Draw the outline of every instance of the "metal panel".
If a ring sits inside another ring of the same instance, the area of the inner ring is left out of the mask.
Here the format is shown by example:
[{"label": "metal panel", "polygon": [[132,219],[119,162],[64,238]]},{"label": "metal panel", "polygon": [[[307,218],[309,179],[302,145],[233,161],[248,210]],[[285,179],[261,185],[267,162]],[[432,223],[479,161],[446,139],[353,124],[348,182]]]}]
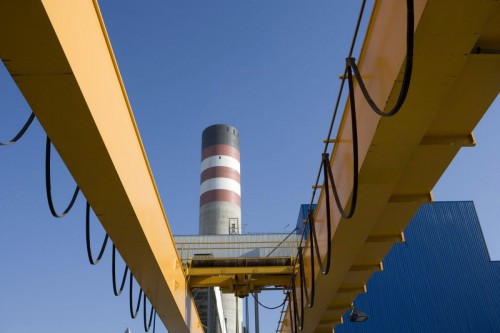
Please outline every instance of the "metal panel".
[{"label": "metal panel", "polygon": [[185,263],[194,256],[207,255],[216,258],[252,258],[275,257],[291,257],[296,255],[296,248],[300,239],[300,235],[294,234],[249,234],[237,235],[190,235],[174,236],[177,249],[183,263]]},{"label": "metal panel", "polygon": [[437,202],[430,204],[424,204],[405,230],[406,243],[395,245],[383,261],[384,271],[374,274],[367,286],[368,293],[360,295],[355,301],[356,307],[370,316],[366,323],[349,323],[348,313],[344,317],[344,324],[335,328],[335,333],[361,332],[500,332],[500,262],[491,262],[489,256],[473,203],[469,202]]},{"label": "metal panel", "polygon": [[298,234],[302,234],[302,233],[305,228],[304,237],[306,239],[307,239],[309,232],[309,225],[305,223],[307,219],[309,211],[310,206],[311,208],[313,213],[316,208],[316,204],[302,204],[300,207],[298,218],[297,217],[296,232]]}]

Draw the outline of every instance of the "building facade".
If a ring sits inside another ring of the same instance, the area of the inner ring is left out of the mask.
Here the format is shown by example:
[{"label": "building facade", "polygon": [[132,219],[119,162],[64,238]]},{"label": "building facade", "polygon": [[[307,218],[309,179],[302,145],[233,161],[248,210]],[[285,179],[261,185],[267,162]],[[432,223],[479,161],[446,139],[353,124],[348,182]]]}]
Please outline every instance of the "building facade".
[{"label": "building facade", "polygon": [[369,316],[367,322],[349,322],[349,312],[344,315],[344,323],[335,327],[335,333],[378,332],[500,332],[500,261],[491,261],[474,206],[472,202],[436,202],[423,205],[412,220],[405,231],[405,242],[394,246],[383,261],[384,271],[375,273],[367,284],[367,293],[359,295],[354,303],[355,307]]}]

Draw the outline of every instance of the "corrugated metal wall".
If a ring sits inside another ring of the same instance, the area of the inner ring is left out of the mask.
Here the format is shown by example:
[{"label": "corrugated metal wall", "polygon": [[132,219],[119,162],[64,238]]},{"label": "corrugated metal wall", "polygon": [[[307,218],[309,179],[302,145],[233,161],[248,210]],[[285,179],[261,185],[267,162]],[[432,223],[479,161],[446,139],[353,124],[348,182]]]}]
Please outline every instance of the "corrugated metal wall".
[{"label": "corrugated metal wall", "polygon": [[307,220],[310,206],[313,213],[316,208],[316,204],[311,205],[309,204],[302,204],[300,207],[299,214],[297,220],[296,229],[295,229],[297,234],[302,235],[302,233],[305,227],[305,229],[304,238],[307,239],[309,232],[309,224],[305,224]]},{"label": "corrugated metal wall", "polygon": [[500,332],[500,262],[494,262],[490,260],[474,206],[472,202],[436,202],[422,206],[405,231],[406,243],[396,244],[383,261],[385,271],[375,273],[367,285],[367,294],[360,295],[354,303],[357,308],[370,316],[366,323],[349,323],[348,312],[344,317],[344,324],[335,327],[335,333],[358,332]]}]

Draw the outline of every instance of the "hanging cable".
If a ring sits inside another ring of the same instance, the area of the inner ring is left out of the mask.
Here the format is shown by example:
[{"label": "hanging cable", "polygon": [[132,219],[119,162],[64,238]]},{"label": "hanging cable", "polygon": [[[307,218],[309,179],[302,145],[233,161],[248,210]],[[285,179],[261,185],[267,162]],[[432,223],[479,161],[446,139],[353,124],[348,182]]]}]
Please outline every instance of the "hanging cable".
[{"label": "hanging cable", "polygon": [[134,312],[133,307],[133,295],[132,297],[133,291],[133,275],[134,274],[130,273],[130,278],[129,301],[130,314],[133,320],[134,319],[137,317],[140,307],[141,301],[142,295],[143,297],[143,292],[142,287],[140,290],[137,303],[135,310]]},{"label": "hanging cable", "polygon": [[[385,117],[389,117],[398,113],[404,103],[408,93],[412,74],[413,64],[414,33],[414,5],[413,0],[407,0],[407,19],[406,42],[406,57],[405,70],[402,85],[398,99],[394,107],[390,110],[386,112],[378,108],[367,90],[354,58],[350,56],[346,59],[348,72],[352,69],[354,72],[356,79],[363,94],[370,107],[379,115]],[[352,84],[352,72],[349,76],[349,80]]]},{"label": "hanging cable", "polygon": [[286,296],[282,303],[274,307],[270,307],[263,304],[255,298],[255,296],[251,293],[250,293],[256,302],[262,307],[266,309],[273,310],[274,310],[281,307],[285,304],[286,300]]},{"label": "hanging cable", "polygon": [[65,216],[69,212],[73,206],[79,193],[79,189],[78,185],[77,185],[71,200],[69,204],[63,213],[59,214],[56,212],[53,204],[51,188],[50,156],[51,146],[51,141],[47,135],[46,144],[46,159],[45,168],[46,190],[47,198],[50,211],[53,216],[57,218],[61,218]]},{"label": "hanging cable", "polygon": [[[314,306],[315,292],[315,253],[314,249],[316,241],[314,224],[314,220],[311,218],[312,214],[311,209],[308,217],[309,231],[311,235],[310,240],[310,246],[309,250],[310,258],[310,267],[311,265],[310,274],[311,286],[310,291],[307,290],[307,286],[304,290],[304,293],[307,307],[311,308]],[[299,258],[299,263],[302,268],[302,273],[303,279],[301,277],[301,286],[303,281],[306,287],[305,270],[302,249],[301,247],[298,252]]]},{"label": "hanging cable", "polygon": [[[341,83],[334,108],[332,119],[331,119],[323,153],[323,154],[327,153],[331,140],[330,141],[333,131],[334,125],[336,121],[339,109],[343,94],[344,87],[347,77],[347,68],[345,68]],[[364,15],[364,11],[366,6],[366,0],[363,0],[359,11],[354,33],[349,51],[349,57],[352,56],[359,32],[362,20]],[[310,207],[312,207],[315,200],[316,195],[323,169],[324,165],[324,162],[322,158],[317,175],[316,180],[311,199],[310,203]],[[303,231],[301,242],[303,241],[305,234]]]},{"label": "hanging cable", "polygon": [[88,258],[91,265],[96,265],[101,259],[104,253],[108,240],[109,237],[107,233],[102,244],[101,249],[96,259],[93,258],[92,253],[90,241],[90,205],[87,200],[86,207],[86,245]]},{"label": "hanging cable", "polygon": [[[305,239],[306,233],[306,226],[303,230],[297,255],[297,259],[299,264],[299,268],[301,291],[302,295],[301,299],[300,312],[303,315],[297,317],[298,323],[301,328],[304,321],[304,310],[305,306],[310,308],[314,306],[315,288],[315,278],[314,255],[316,251],[315,247],[317,242],[317,238],[315,232],[313,212],[311,208],[314,204],[317,191],[321,176],[324,172],[324,162],[323,157],[318,172],[309,207],[308,217],[305,225],[309,225],[310,239],[310,262],[311,268],[310,272],[311,286],[310,290],[307,289],[306,276],[303,257],[303,249],[302,244]],[[347,67],[344,72],[334,108],[333,114],[331,119],[323,154],[327,153],[340,105],[347,76]],[[349,57],[351,57],[356,43],[366,4],[366,0],[363,0],[359,12],[349,52]],[[320,267],[322,272],[329,272],[329,267],[330,259],[328,259],[326,267]],[[331,234],[327,236],[331,241]],[[331,256],[331,253],[327,253],[327,256]],[[331,243],[329,247],[331,252]],[[332,224],[330,220],[328,224]]]},{"label": "hanging cable", "polygon": [[[290,317],[290,331],[291,333],[295,333],[296,332],[294,319],[295,317],[295,309],[293,306],[292,302],[291,289],[291,285],[286,293],[286,296],[285,301],[288,300],[288,305]],[[285,304],[284,304],[281,311],[280,320],[284,317],[283,314]],[[279,330],[279,325],[276,331],[277,333]],[[285,316],[286,318],[286,313]]]},{"label": "hanging cable", "polygon": [[119,289],[117,289],[116,278],[116,263],[115,259],[116,253],[116,248],[114,244],[113,243],[112,254],[112,278],[114,295],[116,296],[120,296],[122,292],[123,291],[127,276],[128,270],[128,266],[125,266],[121,284]]},{"label": "hanging cable", "polygon": [[275,247],[265,256],[268,257],[282,245],[289,237],[297,231],[297,228],[295,228]]},{"label": "hanging cable", "polygon": [[146,307],[146,302],[147,298],[145,294],[144,293],[143,304],[143,318],[144,328],[145,332],[149,332],[150,328],[151,328],[153,319],[153,315],[157,316],[156,315],[156,311],[154,311],[154,309],[152,305],[151,304],[151,308],[149,318],[149,324],[147,321],[147,317],[146,312],[147,314]]},{"label": "hanging cable", "polygon": [[326,203],[326,207],[329,241],[329,247],[331,244],[331,239],[330,241],[331,231],[330,199],[329,186],[329,181],[331,184],[332,192],[333,192],[337,208],[341,215],[345,219],[350,219],[354,214],[356,207],[358,194],[359,172],[358,173],[359,164],[357,122],[355,104],[354,91],[353,89],[352,74],[349,67],[348,69],[349,85],[349,97],[351,108],[351,120],[352,140],[353,162],[353,182],[351,206],[348,212],[345,211],[340,200],[339,193],[338,193],[330,163],[329,153],[323,153],[322,157],[324,186]]},{"label": "hanging cable", "polygon": [[[300,286],[301,306],[298,305],[297,292],[296,278],[295,274],[292,278],[291,287],[292,290],[290,303],[291,301],[293,308],[293,317],[292,321],[295,328],[295,332],[303,329],[304,319],[304,281],[301,276]],[[300,310],[300,315],[299,313]]]},{"label": "hanging cable", "polygon": [[[291,283],[292,289],[291,301],[292,332],[298,328],[301,330],[304,322],[304,306],[313,307],[315,294],[315,254],[318,260],[320,272],[327,275],[330,269],[332,232],[331,228],[330,185],[339,211],[343,218],[348,219],[354,215],[357,202],[359,177],[358,172],[359,166],[356,112],[354,98],[353,79],[352,70],[357,79],[363,94],[374,111],[385,117],[394,115],[399,111],[405,100],[409,89],[413,66],[414,24],[414,15],[413,0],[407,0],[407,44],[405,70],[401,92],[395,105],[389,112],[384,112],[378,109],[368,93],[353,57],[354,50],[363,17],[366,4],[366,0],[362,2],[348,56],[346,60],[346,65],[337,97],[325,144],[321,163],[317,175],[309,207],[308,217],[305,224],[309,226],[310,238],[310,274],[311,282],[309,291],[307,287],[303,255],[303,243],[306,238],[306,228],[303,229],[302,235],[299,245],[296,259],[299,267],[301,294],[301,306],[297,301],[296,274],[292,275]],[[346,80],[348,81],[349,91],[349,99],[351,106],[351,121],[353,140],[353,187],[350,207],[348,211],[342,207],[333,176],[328,151],[334,127],[337,117]],[[319,246],[312,209],[319,186],[321,175],[323,175],[327,215],[327,224],[328,250],[326,256],[326,264],[324,267],[320,255]]]},{"label": "hanging cable", "polygon": [[35,117],[35,115],[36,114],[32,113],[31,114],[26,122],[19,132],[9,141],[5,142],[0,141],[0,146],[7,146],[12,144],[18,141],[25,133],[32,123]]},{"label": "hanging cable", "polygon": [[155,310],[153,320],[153,329],[152,333],[155,333],[156,321],[157,313]]}]

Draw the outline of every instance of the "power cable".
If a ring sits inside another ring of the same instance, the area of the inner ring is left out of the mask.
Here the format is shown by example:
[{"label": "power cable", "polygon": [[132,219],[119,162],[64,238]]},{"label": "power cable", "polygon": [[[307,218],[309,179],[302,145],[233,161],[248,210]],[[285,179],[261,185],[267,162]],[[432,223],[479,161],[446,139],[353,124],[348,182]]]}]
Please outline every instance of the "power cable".
[{"label": "power cable", "polygon": [[[304,281],[301,273],[300,290],[301,304],[299,308],[297,296],[296,276],[294,275],[292,278],[291,287],[292,291],[291,296],[291,302],[293,307],[294,308],[290,310],[290,314],[292,318],[292,322],[296,333],[298,329],[303,330],[304,318],[304,291],[305,279]],[[300,308],[300,314],[298,313]],[[292,327],[292,333],[294,330]],[[292,314],[293,311],[293,316]]]},{"label": "power cable", "polygon": [[267,257],[268,257],[284,243],[292,234],[296,232],[297,228],[295,228],[274,248],[273,249],[273,250],[269,252],[266,256]]},{"label": "power cable", "polygon": [[155,333],[156,321],[157,313],[155,310],[153,320],[153,329],[152,333]]},{"label": "power cable", "polygon": [[307,307],[311,308],[314,306],[315,292],[315,281],[314,277],[315,267],[315,263],[314,244],[317,238],[313,236],[315,234],[314,223],[309,218],[310,233],[311,233],[309,250],[310,256],[310,265],[311,267],[310,272],[311,286],[310,291],[307,289],[305,270],[302,250],[304,249],[301,246],[298,250],[299,268],[302,268],[301,274],[303,275],[303,279],[301,276],[301,287],[302,285],[302,281],[304,281],[305,288],[304,293]]},{"label": "power cable", "polygon": [[[411,80],[413,65],[414,30],[414,5],[413,0],[407,0],[407,20],[406,43],[406,57],[405,70],[402,85],[398,99],[394,107],[386,112],[378,108],[367,90],[354,58],[350,55],[346,60],[349,81],[352,83],[352,74],[351,69],[353,70],[359,86],[366,100],[375,113],[383,117],[388,117],[396,115],[403,105],[408,93]],[[353,106],[351,104],[351,110],[353,110]]]},{"label": "power cable", "polygon": [[6,142],[4,142],[0,141],[0,146],[7,146],[12,144],[18,141],[25,133],[32,123],[35,117],[35,115],[36,114],[32,113],[31,114],[26,122],[19,132],[10,140]]},{"label": "power cable", "polygon": [[116,248],[114,244],[113,243],[112,252],[112,278],[114,295],[116,296],[120,296],[124,288],[129,268],[126,265],[125,267],[120,287],[121,288],[117,289],[116,278],[116,263],[115,259],[116,253]]},{"label": "power cable", "polygon": [[[309,224],[310,238],[310,266],[311,287],[309,292],[305,280],[306,275],[304,267],[302,242],[305,240],[306,228],[303,230],[297,254],[299,269],[302,302],[300,307],[302,316],[299,315],[298,304],[294,307],[293,321],[295,328],[303,329],[301,325],[304,321],[303,315],[305,306],[311,307],[314,305],[315,287],[314,276],[315,272],[314,263],[316,254],[321,274],[328,274],[330,268],[331,254],[331,241],[330,184],[334,195],[337,207],[343,218],[348,219],[354,215],[357,201],[359,176],[358,171],[359,167],[358,144],[357,126],[353,82],[353,71],[362,92],[369,105],[380,116],[387,117],[395,115],[401,108],[408,94],[412,74],[413,64],[414,30],[414,15],[413,0],[407,0],[406,61],[402,87],[397,102],[391,110],[384,112],[377,107],[368,92],[357,67],[355,60],[352,56],[366,5],[366,0],[363,0],[359,13],[354,34],[348,56],[346,60],[346,66],[337,97],[332,118],[330,124],[320,166],[311,198],[310,207],[313,207],[321,175],[323,175],[327,215],[327,227],[328,247],[326,257],[326,266],[323,265],[320,255],[314,218],[311,208],[309,209],[307,223]],[[330,165],[328,150],[335,122],[337,117],[346,79],[349,87],[349,100],[351,108],[351,121],[353,140],[353,186],[350,209],[346,211],[341,204]],[[292,303],[296,302],[296,288],[295,284],[296,274],[293,274],[291,279],[292,291]],[[305,296],[306,304],[302,303]]]},{"label": "power cable", "polygon": [[299,248],[299,270],[301,285],[306,302],[302,305],[305,309],[304,304],[311,309],[314,305],[315,293],[315,282],[313,273],[314,271],[314,254],[312,250],[312,246],[310,247],[311,263],[311,286],[310,290],[307,289],[307,285],[305,269],[303,253],[303,248]]},{"label": "power cable", "polygon": [[109,237],[107,233],[106,234],[102,244],[101,247],[100,251],[96,259],[93,258],[92,253],[90,241],[90,205],[87,200],[86,207],[86,242],[87,254],[89,261],[91,265],[96,265],[101,259],[104,253]]},{"label": "power cable", "polygon": [[46,144],[46,157],[45,170],[46,190],[47,198],[50,211],[53,216],[57,218],[61,218],[65,216],[69,212],[73,206],[79,193],[80,189],[77,185],[71,200],[69,204],[65,210],[60,214],[57,213],[54,207],[52,197],[51,186],[50,157],[51,145],[51,141],[47,135]]},{"label": "power cable", "polygon": [[147,321],[147,317],[146,312],[147,314],[146,307],[146,302],[147,298],[145,294],[144,293],[143,306],[143,318],[144,328],[145,332],[149,332],[150,329],[152,324],[153,318],[153,314],[156,318],[156,311],[154,311],[154,309],[152,305],[151,304],[151,308],[149,318],[149,324]]},{"label": "power cable", "polygon": [[133,295],[132,297],[133,291],[133,275],[134,274],[130,273],[130,287],[129,292],[130,290],[129,297],[129,302],[130,314],[133,320],[134,319],[137,317],[140,307],[141,301],[142,295],[143,297],[143,292],[142,287],[140,290],[136,307],[134,312],[133,305]]},{"label": "power cable", "polygon": [[269,310],[273,310],[277,309],[281,307],[285,304],[286,300],[286,296],[285,298],[282,303],[281,303],[278,305],[273,307],[267,306],[263,304],[255,298],[255,296],[251,293],[250,293],[256,302],[262,307]]}]

